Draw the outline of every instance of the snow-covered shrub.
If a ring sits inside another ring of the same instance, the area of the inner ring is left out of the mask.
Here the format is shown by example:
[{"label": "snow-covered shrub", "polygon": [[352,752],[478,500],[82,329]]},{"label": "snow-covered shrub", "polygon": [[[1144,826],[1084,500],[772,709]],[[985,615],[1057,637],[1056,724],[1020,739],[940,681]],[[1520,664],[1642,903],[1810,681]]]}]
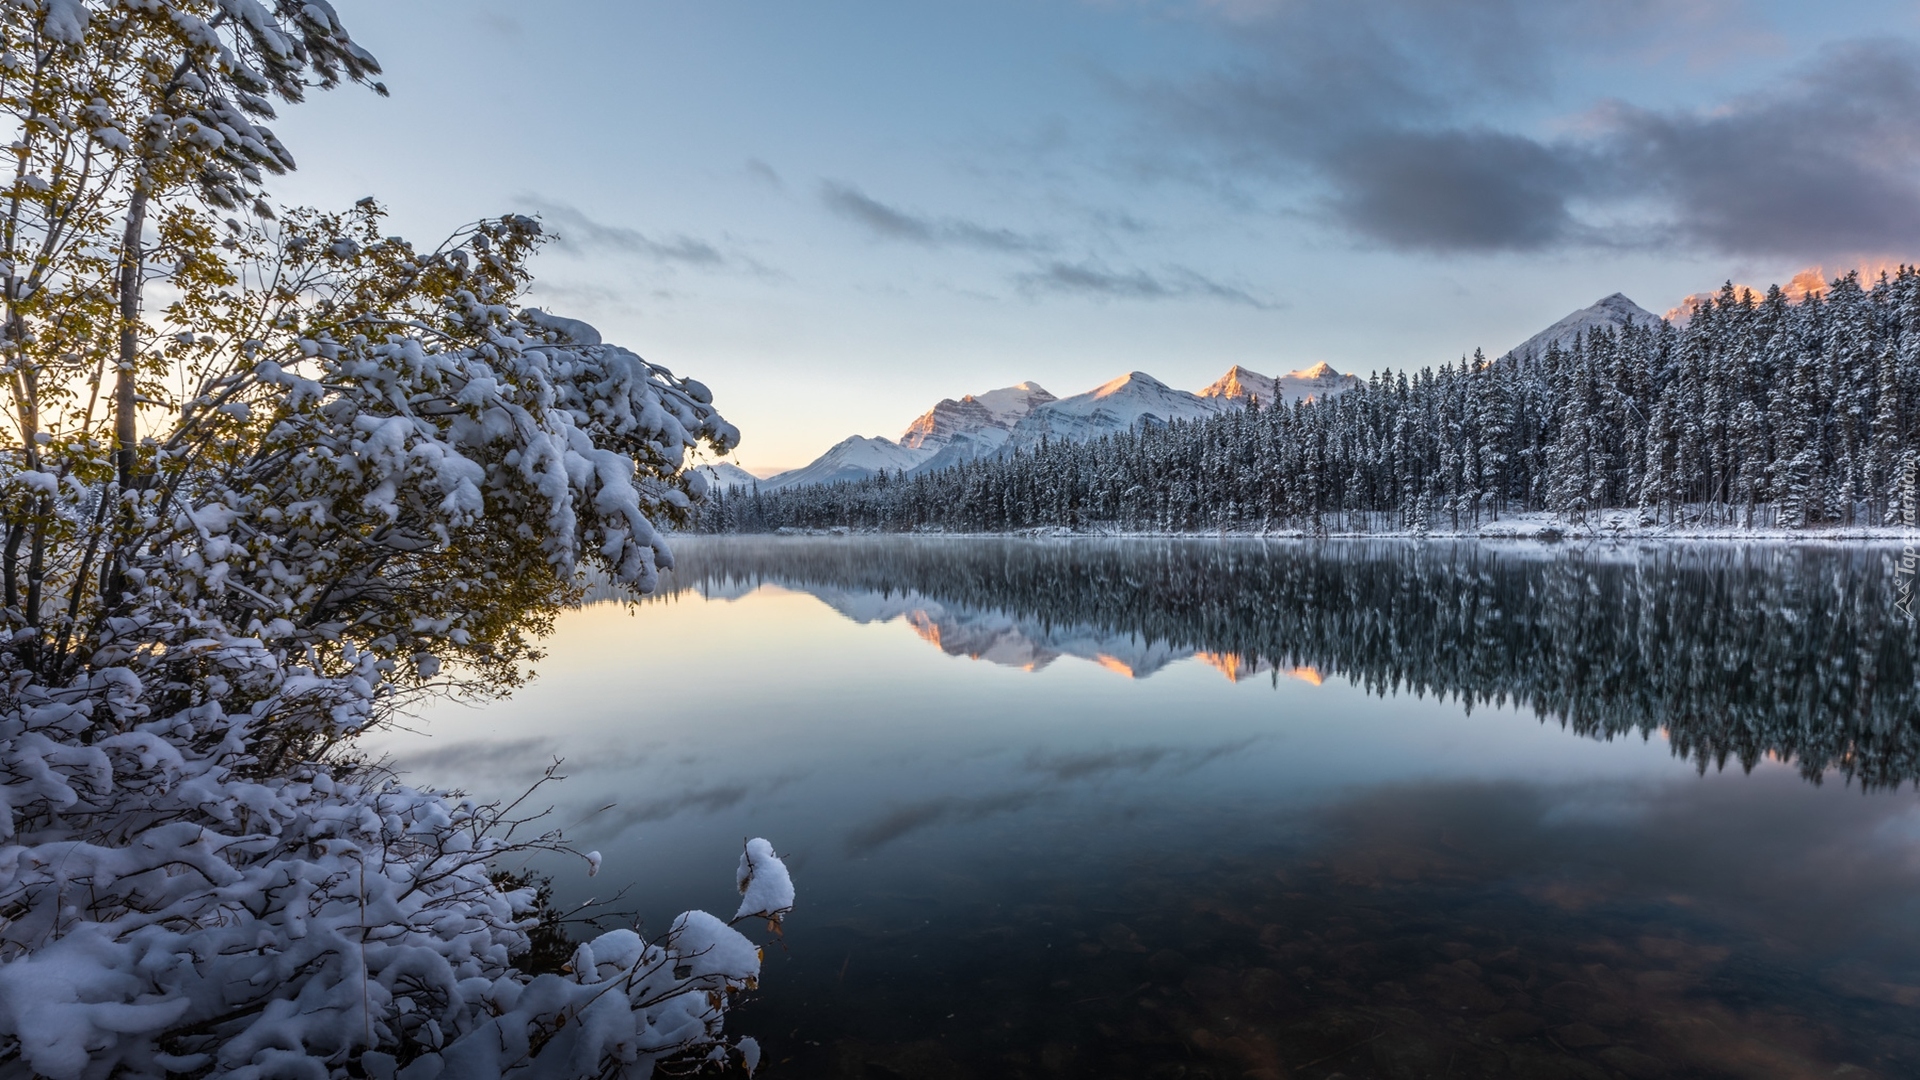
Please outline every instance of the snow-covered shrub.
[{"label": "snow-covered shrub", "polygon": [[[737,439],[703,387],[601,340],[593,328],[518,304],[539,224],[517,216],[476,225],[429,253],[386,235],[371,201],[345,214],[269,213],[260,184],[293,163],[266,125],[275,101],[379,73],[324,0],[0,0],[0,110],[18,166],[0,185],[12,222],[0,243],[0,786],[0,1074],[59,1077],[644,1076],[666,1056],[758,1057],[750,1041],[729,1050],[719,1030],[732,993],[754,985],[759,952],[727,922],[692,911],[656,942],[619,930],[583,944],[566,973],[531,976],[514,968],[539,920],[534,891],[499,871],[504,853],[567,848],[512,810],[408,785],[357,758],[350,740],[422,691],[503,692],[525,677],[538,639],[589,569],[642,592],[671,558],[655,525],[682,520],[704,488],[684,454],[702,443],[722,452]],[[770,846],[753,840],[741,859],[738,922],[781,916],[793,890]]]},{"label": "snow-covered shrub", "polygon": [[[379,235],[370,205],[347,217],[294,214],[262,249],[283,279],[303,284],[276,305],[257,306],[243,344],[229,353],[206,327],[239,321],[239,302],[174,308],[182,363],[208,373],[171,438],[150,448],[154,481],[132,491],[10,463],[7,481],[45,495],[69,551],[115,499],[133,530],[109,537],[122,593],[106,597],[69,575],[57,635],[12,607],[0,659],[0,1040],[0,1051],[51,1077],[127,1075],[327,1076],[352,1066],[374,1076],[598,1075],[616,1065],[643,1076],[658,1058],[717,1043],[729,992],[754,984],[757,949],[722,920],[690,911],[657,943],[620,931],[582,945],[570,976],[522,977],[509,959],[525,947],[532,890],[502,891],[489,871],[502,851],[562,847],[558,835],[519,836],[500,809],[409,787],[353,760],[346,741],[452,662],[485,685],[512,685],[535,637],[587,565],[644,592],[670,556],[652,522],[682,514],[699,489],[679,468],[689,446],[735,440],[704,388],[601,341],[588,326],[505,304],[538,225],[520,217],[486,224],[430,257]],[[776,918],[793,903],[791,884],[766,841],[752,841],[740,863],[741,919]]]}]

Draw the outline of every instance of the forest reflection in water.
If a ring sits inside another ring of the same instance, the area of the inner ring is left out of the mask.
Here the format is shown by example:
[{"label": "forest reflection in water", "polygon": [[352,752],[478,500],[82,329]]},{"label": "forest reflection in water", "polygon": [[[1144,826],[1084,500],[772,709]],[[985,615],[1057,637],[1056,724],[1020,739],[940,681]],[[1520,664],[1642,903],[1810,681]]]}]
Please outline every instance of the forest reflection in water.
[{"label": "forest reflection in water", "polygon": [[640,605],[595,604],[561,618],[539,678],[504,703],[435,713],[382,747],[402,769],[482,794],[510,795],[555,756],[568,761],[554,820],[606,858],[599,878],[550,866],[563,900],[626,890],[623,902],[656,928],[686,907],[723,905],[732,851],[746,835],[768,835],[792,861],[801,900],[758,994],[731,1023],[767,1048],[766,1076],[781,1078],[1406,1078],[1898,1077],[1920,1075],[1920,805],[1916,805],[1916,635],[1894,611],[1894,550],[1808,546],[1548,547],[1399,543],[849,538],[680,538],[666,594]]},{"label": "forest reflection in water", "polygon": [[1702,544],[1572,548],[1394,541],[1260,543],[1256,541],[919,539],[853,538],[698,541],[685,544],[670,587],[723,596],[766,583],[809,592],[858,621],[902,618],[949,653],[1031,668],[1074,654],[1138,677],[1194,656],[1235,677],[1348,678],[1375,693],[1437,694],[1473,705],[1519,703],[1586,736],[1660,735],[1701,768],[1787,759],[1814,781],[1831,771],[1871,789],[1920,779],[1920,635],[1895,609],[1897,548]]}]

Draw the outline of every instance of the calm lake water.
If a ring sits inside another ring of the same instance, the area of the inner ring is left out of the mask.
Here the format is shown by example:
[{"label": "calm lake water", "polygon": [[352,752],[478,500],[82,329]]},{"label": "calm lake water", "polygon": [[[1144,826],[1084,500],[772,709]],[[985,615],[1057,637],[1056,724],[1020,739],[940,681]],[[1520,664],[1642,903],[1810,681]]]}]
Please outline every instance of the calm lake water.
[{"label": "calm lake water", "polygon": [[1403,542],[896,540],[889,538],[682,540],[668,595],[639,605],[596,604],[562,618],[536,681],[504,703],[439,706],[377,745],[414,779],[491,796],[518,791],[556,757],[569,778],[548,795],[578,845],[605,853],[602,873],[551,866],[562,897],[612,896],[657,931],[687,906],[732,911],[732,869],[743,837],[764,834],[789,858],[801,899],[756,996],[730,1022],[767,1048],[769,1077],[1556,1078],[1920,1076],[1920,634],[1895,613],[1896,549],[1797,547],[1529,547]]}]

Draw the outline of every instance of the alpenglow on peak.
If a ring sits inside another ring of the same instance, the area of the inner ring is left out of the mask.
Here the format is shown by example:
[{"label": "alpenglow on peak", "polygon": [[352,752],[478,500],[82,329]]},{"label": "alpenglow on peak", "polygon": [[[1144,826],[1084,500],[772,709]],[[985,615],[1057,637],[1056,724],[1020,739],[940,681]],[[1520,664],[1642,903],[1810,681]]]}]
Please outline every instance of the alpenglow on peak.
[{"label": "alpenglow on peak", "polygon": [[1315,400],[1356,387],[1363,382],[1358,377],[1340,373],[1324,360],[1305,368],[1276,377],[1268,377],[1237,365],[1212,384],[1200,391],[1202,397],[1239,400],[1256,399],[1262,407],[1291,404],[1303,400]]}]

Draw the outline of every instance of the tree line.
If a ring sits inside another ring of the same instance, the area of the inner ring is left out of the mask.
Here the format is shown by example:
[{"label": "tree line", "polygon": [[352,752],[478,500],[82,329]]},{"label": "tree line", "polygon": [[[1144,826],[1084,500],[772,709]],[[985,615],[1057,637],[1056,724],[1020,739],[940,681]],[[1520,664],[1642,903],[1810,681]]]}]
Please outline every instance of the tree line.
[{"label": "tree line", "polygon": [[1762,296],[1729,285],[1693,308],[1688,319],[1595,330],[1562,347],[1488,360],[1483,354],[1413,373],[1377,373],[1356,389],[1324,399],[1139,428],[1082,443],[1054,442],[925,474],[881,473],[865,479],[768,491],[738,485],[717,492],[697,511],[695,528],[715,533],[846,527],[864,530],[990,532],[1043,528],[1140,531],[1411,531],[1471,529],[1513,513],[1545,511],[1587,525],[1605,511],[1639,527],[1718,525],[1730,527],[1913,524],[1920,409],[1920,270],[1903,267],[1868,284],[1853,272],[1796,301],[1775,285]]}]

